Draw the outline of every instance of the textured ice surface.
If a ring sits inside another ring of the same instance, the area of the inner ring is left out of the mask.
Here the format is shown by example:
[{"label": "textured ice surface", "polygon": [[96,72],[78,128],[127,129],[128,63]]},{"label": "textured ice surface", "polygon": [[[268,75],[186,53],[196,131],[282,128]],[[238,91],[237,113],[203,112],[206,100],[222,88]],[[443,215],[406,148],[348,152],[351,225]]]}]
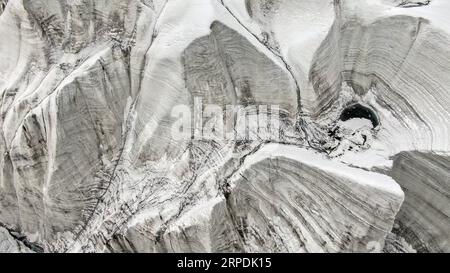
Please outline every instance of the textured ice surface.
[{"label": "textured ice surface", "polygon": [[[446,0],[416,1],[388,0],[115,0],[58,1],[10,0],[0,2],[0,134],[0,252],[44,251],[49,252],[392,252],[450,252],[449,204],[450,106],[450,3]],[[172,114],[174,109],[202,110],[199,100],[218,109],[220,116],[195,116],[191,130],[196,134],[199,121],[210,127],[224,119],[232,137],[222,137],[216,130],[207,138],[181,138],[173,134],[173,127],[180,119]],[[262,115],[279,124],[254,131],[250,140],[238,138],[239,121],[260,125]],[[243,111],[227,112],[229,106],[247,107]]]}]

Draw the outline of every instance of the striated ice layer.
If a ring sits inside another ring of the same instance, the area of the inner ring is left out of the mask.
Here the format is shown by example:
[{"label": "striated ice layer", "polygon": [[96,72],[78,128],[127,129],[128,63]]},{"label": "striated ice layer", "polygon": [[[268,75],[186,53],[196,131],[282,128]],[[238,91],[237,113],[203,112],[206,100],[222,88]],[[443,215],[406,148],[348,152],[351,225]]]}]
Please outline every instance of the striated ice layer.
[{"label": "striated ice layer", "polygon": [[450,163],[450,157],[433,153],[413,152],[403,152],[395,157],[392,172],[392,176],[401,186],[404,190],[405,194],[405,201],[396,218],[395,232],[402,237],[418,251],[423,252],[450,252],[450,243],[448,239],[450,236],[450,232],[448,228],[450,225],[450,208],[448,205],[449,201],[450,183],[450,174],[448,170]]}]

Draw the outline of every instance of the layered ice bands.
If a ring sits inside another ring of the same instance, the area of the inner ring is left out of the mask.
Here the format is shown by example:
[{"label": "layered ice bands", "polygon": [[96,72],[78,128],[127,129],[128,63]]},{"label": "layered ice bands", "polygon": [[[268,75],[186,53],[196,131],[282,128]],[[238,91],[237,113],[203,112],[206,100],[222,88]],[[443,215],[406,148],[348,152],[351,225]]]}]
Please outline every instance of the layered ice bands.
[{"label": "layered ice bands", "polygon": [[450,252],[450,160],[450,2],[446,0],[416,1],[386,0],[103,0],[66,1],[9,0],[0,2],[0,93],[0,252]]}]

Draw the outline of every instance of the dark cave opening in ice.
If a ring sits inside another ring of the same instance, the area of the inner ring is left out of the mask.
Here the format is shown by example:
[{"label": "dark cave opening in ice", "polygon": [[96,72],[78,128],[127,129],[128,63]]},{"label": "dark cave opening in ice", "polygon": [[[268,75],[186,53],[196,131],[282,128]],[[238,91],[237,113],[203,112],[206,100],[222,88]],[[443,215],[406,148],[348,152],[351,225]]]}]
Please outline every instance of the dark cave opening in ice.
[{"label": "dark cave opening in ice", "polygon": [[345,121],[355,118],[359,118],[366,119],[370,120],[374,128],[375,128],[379,125],[379,121],[374,111],[369,108],[364,106],[360,104],[353,104],[344,109],[340,116],[340,120]]}]

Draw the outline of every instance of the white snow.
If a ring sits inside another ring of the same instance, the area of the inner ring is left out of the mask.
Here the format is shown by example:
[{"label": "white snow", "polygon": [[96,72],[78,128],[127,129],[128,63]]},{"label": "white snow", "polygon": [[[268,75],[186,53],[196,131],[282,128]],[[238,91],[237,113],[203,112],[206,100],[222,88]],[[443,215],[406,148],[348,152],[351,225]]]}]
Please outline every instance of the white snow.
[{"label": "white snow", "polygon": [[340,126],[352,131],[356,131],[362,129],[369,129],[373,128],[372,122],[371,121],[367,119],[358,118],[354,118],[346,121],[342,121],[340,122]]},{"label": "white snow", "polygon": [[[404,196],[404,194],[400,187],[393,179],[388,176],[381,174],[347,166],[345,164],[330,160],[325,156],[316,152],[306,149],[288,145],[272,144],[267,144],[254,154],[248,157],[242,166],[241,171],[245,170],[254,164],[268,158],[284,157],[298,161],[312,167],[320,169],[326,172],[332,173],[338,176],[349,179],[362,185],[375,188],[400,196]],[[238,173],[234,178],[237,178]]]}]

